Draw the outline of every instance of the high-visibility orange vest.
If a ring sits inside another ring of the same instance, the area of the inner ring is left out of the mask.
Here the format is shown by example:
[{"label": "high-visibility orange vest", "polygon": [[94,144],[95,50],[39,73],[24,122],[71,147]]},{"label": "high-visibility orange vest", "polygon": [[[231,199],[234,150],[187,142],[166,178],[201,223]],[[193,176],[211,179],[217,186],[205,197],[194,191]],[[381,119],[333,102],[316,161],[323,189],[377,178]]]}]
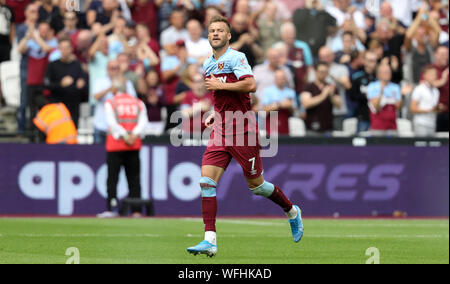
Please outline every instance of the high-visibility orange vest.
[{"label": "high-visibility orange vest", "polygon": [[33,120],[34,124],[43,132],[46,134],[46,143],[51,144],[77,144],[77,131],[74,123],[71,117],[70,113],[66,107],[63,103],[53,103],[45,106],[41,109],[37,115]]},{"label": "high-visibility orange vest", "polygon": [[[139,115],[143,108],[140,100],[130,95],[125,93],[116,94],[113,98],[105,101],[112,106],[118,124],[122,126],[128,133],[131,133],[133,129],[137,126],[138,122]],[[107,152],[130,151],[135,151],[140,150],[143,141],[139,138],[136,139],[133,145],[127,145],[123,139],[115,139],[112,134],[108,131],[106,142],[106,148]]]}]

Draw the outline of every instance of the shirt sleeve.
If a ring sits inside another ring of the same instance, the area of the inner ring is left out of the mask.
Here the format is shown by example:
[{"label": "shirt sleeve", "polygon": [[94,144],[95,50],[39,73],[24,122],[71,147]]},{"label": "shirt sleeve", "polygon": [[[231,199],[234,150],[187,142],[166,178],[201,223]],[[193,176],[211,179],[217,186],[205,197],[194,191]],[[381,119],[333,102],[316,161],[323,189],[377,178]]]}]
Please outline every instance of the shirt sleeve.
[{"label": "shirt sleeve", "polygon": [[401,101],[402,99],[401,89],[399,85],[397,84],[395,84],[395,90],[394,88],[395,92],[396,98],[397,101]]},{"label": "shirt sleeve", "polygon": [[232,69],[234,73],[238,80],[242,78],[249,77],[253,77],[253,73],[252,70],[244,53],[239,53],[234,57]]},{"label": "shirt sleeve", "polygon": [[119,139],[121,136],[125,136],[128,134],[126,130],[120,125],[118,123],[115,116],[114,111],[111,104],[107,100],[104,105],[105,110],[105,114],[108,127],[112,135],[115,139]]},{"label": "shirt sleeve", "polygon": [[411,99],[415,101],[419,101],[421,96],[420,86],[417,86],[414,90],[411,96]]},{"label": "shirt sleeve", "polygon": [[368,100],[373,99],[379,96],[379,89],[378,89],[376,84],[372,83],[368,85],[367,94],[367,98],[370,99]]},{"label": "shirt sleeve", "polygon": [[131,81],[127,80],[126,84],[127,92],[128,94],[134,96],[132,97],[137,97],[137,94],[133,85]]}]

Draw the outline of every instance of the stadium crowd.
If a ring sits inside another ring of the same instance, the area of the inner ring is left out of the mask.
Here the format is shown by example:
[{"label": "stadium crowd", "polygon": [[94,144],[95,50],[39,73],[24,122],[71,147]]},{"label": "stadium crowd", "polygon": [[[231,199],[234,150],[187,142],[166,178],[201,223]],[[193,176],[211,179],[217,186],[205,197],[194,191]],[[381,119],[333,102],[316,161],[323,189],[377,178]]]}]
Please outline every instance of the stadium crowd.
[{"label": "stadium crowd", "polygon": [[[438,132],[449,132],[449,17],[447,0],[386,0],[382,1],[342,0],[76,0],[0,0],[0,62],[9,61],[14,52],[20,53],[20,106],[17,112],[18,132],[25,133],[34,129],[33,119],[40,108],[48,102],[63,103],[67,108],[77,128],[91,128],[95,143],[104,143],[107,131],[104,102],[113,95],[115,78],[127,78],[126,92],[140,98],[145,104],[149,122],[146,132],[150,135],[160,135],[177,126],[170,118],[171,114],[179,110],[187,117],[197,117],[211,109],[214,99],[205,89],[202,74],[202,64],[212,53],[207,37],[207,24],[213,15],[225,15],[231,22],[231,47],[244,53],[253,69],[258,89],[252,97],[254,111],[258,111],[262,122],[270,118],[269,111],[278,111],[278,134],[293,135],[297,127],[305,126],[305,134],[313,136],[347,134],[350,121],[354,123],[354,132],[371,135],[398,135],[399,119],[410,122],[415,136],[434,136]],[[80,105],[87,105],[90,124],[80,123],[86,119],[85,114],[80,114]]]}]

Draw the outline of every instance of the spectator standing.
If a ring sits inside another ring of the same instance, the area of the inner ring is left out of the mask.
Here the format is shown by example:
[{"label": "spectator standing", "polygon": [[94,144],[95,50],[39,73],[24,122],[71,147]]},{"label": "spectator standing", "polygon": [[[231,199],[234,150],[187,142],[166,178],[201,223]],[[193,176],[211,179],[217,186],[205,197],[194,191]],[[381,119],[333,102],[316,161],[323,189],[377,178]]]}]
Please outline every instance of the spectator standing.
[{"label": "spectator standing", "polygon": [[276,4],[271,2],[267,2],[263,14],[259,17],[257,21],[257,25],[259,33],[258,41],[260,42],[262,50],[265,52],[276,43],[281,40],[281,31],[282,21],[276,18],[277,12],[277,8]]},{"label": "spectator standing", "polygon": [[114,18],[119,13],[119,9],[120,3],[116,0],[92,0],[88,9],[86,16],[87,26],[92,27],[96,23],[103,25],[101,26],[108,25]]},{"label": "spectator standing", "polygon": [[316,63],[315,72],[316,76],[314,81],[306,86],[304,91],[301,95],[301,104],[306,110],[306,119],[305,123],[309,134],[314,136],[318,135],[329,134],[333,129],[333,105],[340,107],[342,103],[341,98],[336,92],[336,87],[328,82],[327,78],[329,74],[329,67],[328,63],[322,62]]},{"label": "spectator standing", "polygon": [[445,108],[445,106],[439,103],[439,90],[433,86],[437,77],[437,70],[432,66],[426,66],[423,70],[423,79],[419,85],[415,88],[412,94],[410,106],[410,111],[414,114],[413,121],[414,132],[416,136],[422,137],[427,136],[434,136],[436,129],[436,123],[437,113]]},{"label": "spectator standing", "polygon": [[[7,5],[6,6],[5,0],[0,0],[0,64],[5,61],[9,61],[10,59],[11,47],[15,37],[15,21],[14,16],[13,9]],[[3,96],[2,98],[1,83],[0,81],[0,107],[2,106]]]},{"label": "spectator standing", "polygon": [[[124,80],[114,80],[112,85],[116,90],[113,97],[107,100],[104,105],[106,118],[108,126],[108,133],[106,141],[107,163],[108,172],[107,183],[107,211],[97,216],[103,218],[116,217],[118,212],[117,187],[120,170],[124,167],[128,183],[130,198],[141,198],[140,169],[140,161],[139,154],[142,144],[142,138],[145,136],[144,131],[147,124],[147,114],[143,102],[132,95],[125,92],[127,88]],[[140,207],[131,207],[134,217],[140,217]]]},{"label": "spectator standing", "polygon": [[[112,98],[117,91],[117,88],[111,83],[115,80],[122,80],[123,78],[120,72],[120,68],[118,60],[110,60],[107,65],[107,76],[103,78],[97,79],[94,83],[93,89],[94,99],[96,100],[93,123],[94,125],[94,144],[104,144],[106,140],[108,126],[105,114],[104,104],[108,99]],[[126,93],[136,97],[136,93],[132,83],[130,81],[126,81],[125,85],[126,89]]]},{"label": "spectator standing", "polygon": [[[27,83],[28,65],[28,58],[27,53],[22,53],[20,64],[20,84],[21,88],[20,95],[20,105],[18,111],[18,130],[22,133],[26,130],[27,126],[26,110],[27,108]],[[34,31],[38,18],[38,6],[34,3],[29,3],[25,8],[24,14],[25,16],[25,21],[17,26],[17,41],[20,43],[27,34],[29,29]]]},{"label": "spectator standing", "polygon": [[[309,74],[313,71],[314,67],[313,68],[314,61],[313,56],[311,50],[306,42],[296,39],[296,29],[293,23],[287,22],[282,25],[280,29],[282,42],[286,45],[287,49],[287,60],[286,64],[291,70],[294,77],[295,90],[299,95],[303,90],[304,85],[307,81]],[[288,78],[288,83],[289,81],[289,75]],[[283,65],[285,63],[280,63]]]},{"label": "spectator standing", "polygon": [[48,62],[49,53],[58,46],[58,42],[53,36],[49,23],[44,21],[38,24],[37,30],[30,26],[26,34],[19,43],[18,50],[21,54],[26,54],[28,58],[27,81],[26,79],[27,88],[27,107],[29,111],[29,117],[26,129],[31,130],[32,126],[32,120],[35,116],[37,111],[36,99],[43,96],[43,82],[46,69]]},{"label": "spectator standing", "polygon": [[186,27],[189,34],[189,38],[186,42],[186,46],[189,57],[196,59],[199,64],[203,64],[203,63],[208,57],[212,55],[212,49],[207,38],[202,37],[203,32],[201,23],[197,19],[192,19],[187,22]]},{"label": "spectator standing", "polygon": [[167,103],[167,114],[166,131],[174,127],[179,124],[169,122],[170,118],[173,113],[178,110],[179,102],[175,102],[176,89],[181,75],[186,67],[191,63],[195,63],[195,59],[189,58],[187,52],[184,41],[180,40],[176,43],[175,55],[167,57],[163,59],[161,67],[163,85],[165,96],[165,100]]},{"label": "spectator standing", "polygon": [[175,44],[178,40],[183,40],[185,43],[189,38],[189,34],[185,27],[185,23],[186,17],[185,12],[181,9],[176,9],[171,13],[170,18],[170,26],[161,33],[160,38],[160,44],[163,48],[169,55],[173,55],[173,50],[176,49]]},{"label": "spectator standing", "polygon": [[[409,72],[410,81],[415,84],[419,83],[423,67],[432,63],[433,57],[433,50],[438,46],[439,42],[440,26],[429,14],[426,5],[419,10],[419,11],[412,25],[408,29],[405,37],[404,48],[407,52]],[[428,31],[424,24],[429,26],[431,30]]]},{"label": "spectator standing", "polygon": [[266,61],[262,64],[255,66],[253,72],[255,77],[255,81],[257,86],[257,90],[256,94],[258,99],[261,101],[264,89],[275,84],[275,73],[279,68],[285,72],[285,77],[289,88],[294,88],[294,82],[292,74],[289,68],[281,65],[281,61],[280,50],[273,48],[267,49]]},{"label": "spectator standing", "polygon": [[80,62],[76,60],[73,54],[73,49],[71,40],[68,38],[63,38],[59,40],[59,49],[61,53],[61,58],[48,64],[44,80],[44,87],[51,91],[50,100],[55,103],[63,103],[69,111],[76,127],[78,127],[79,111],[80,103],[87,97],[88,89],[87,75],[82,68]]},{"label": "spectator standing", "polygon": [[149,30],[151,38],[158,38],[158,7],[156,2],[160,1],[146,0],[133,0],[131,8],[132,18],[136,23],[143,23]]},{"label": "spectator standing", "polygon": [[[272,134],[289,135],[289,119],[294,113],[295,109],[297,109],[296,97],[296,93],[294,89],[288,87],[285,71],[279,69],[275,71],[274,78],[274,85],[264,89],[262,93],[262,107],[266,114],[266,128],[267,134],[274,135]],[[276,111],[278,115],[277,126],[277,133],[270,127],[272,126],[270,122],[271,116],[269,112]]]},{"label": "spectator standing", "polygon": [[0,63],[6,61],[10,61],[10,55],[12,44],[16,35],[16,31],[14,14],[12,8],[5,4],[5,0],[0,0],[0,59]]},{"label": "spectator standing", "polygon": [[26,7],[33,1],[31,0],[5,0],[5,4],[13,9],[13,12],[15,20],[16,25],[22,24],[25,20],[26,18],[25,13]]},{"label": "spectator standing", "polygon": [[328,77],[327,79],[331,85],[332,84],[336,86],[336,90],[341,98],[340,100],[341,104],[337,105],[338,104],[333,105],[333,120],[334,130],[342,130],[342,125],[343,121],[348,115],[348,109],[346,93],[351,87],[350,77],[348,68],[344,65],[336,63],[334,53],[327,47],[322,47],[319,51],[319,61],[329,64]]},{"label": "spectator standing", "polygon": [[377,81],[369,84],[368,89],[368,95],[370,114],[371,126],[370,128],[374,135],[390,135],[396,133],[397,129],[397,113],[403,105],[403,99],[400,86],[392,82],[392,71],[389,65],[385,64],[381,64],[378,68],[377,73]]},{"label": "spectator standing", "polygon": [[441,46],[436,49],[434,56],[434,62],[433,66],[437,71],[437,75],[438,79],[435,83],[435,87],[439,89],[440,94],[439,103],[445,107],[437,116],[437,132],[449,132],[449,48],[445,46]]},{"label": "spectator standing", "polygon": [[306,0],[305,8],[297,9],[293,15],[293,22],[296,28],[297,34],[297,39],[301,40],[307,43],[315,57],[316,57],[320,48],[325,45],[328,35],[334,34],[336,31],[336,19],[324,10],[320,0]]},{"label": "spectator standing", "polygon": [[351,80],[351,84],[352,86],[349,92],[349,97],[352,102],[356,105],[356,115],[358,122],[357,132],[368,131],[370,127],[370,119],[368,103],[367,95],[367,91],[368,85],[376,80],[377,57],[376,54],[370,51],[365,52],[363,62],[364,66],[362,70],[353,74]]},{"label": "spectator standing", "polygon": [[256,41],[258,36],[257,31],[250,26],[248,17],[242,13],[237,13],[232,17],[231,28],[231,37],[230,44],[231,48],[237,50],[246,54],[249,64],[252,68],[255,66],[259,58],[261,58],[265,55],[263,51]]},{"label": "spectator standing", "polygon": [[160,135],[164,132],[165,126],[165,122],[162,116],[162,110],[165,105],[164,98],[164,94],[163,89],[159,81],[159,76],[157,72],[153,70],[147,73],[146,78],[147,92],[141,97],[146,107],[148,120],[149,122],[145,132],[151,135]]}]

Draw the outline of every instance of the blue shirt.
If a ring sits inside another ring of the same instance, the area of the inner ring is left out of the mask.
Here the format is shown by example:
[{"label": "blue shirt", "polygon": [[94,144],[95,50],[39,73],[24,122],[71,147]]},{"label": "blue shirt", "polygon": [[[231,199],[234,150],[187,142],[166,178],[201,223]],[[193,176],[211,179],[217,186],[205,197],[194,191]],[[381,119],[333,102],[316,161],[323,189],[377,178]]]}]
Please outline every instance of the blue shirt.
[{"label": "blue shirt", "polygon": [[282,101],[287,99],[291,99],[293,102],[295,107],[297,107],[296,96],[296,94],[294,90],[287,87],[282,88],[284,89],[280,89],[275,85],[273,85],[263,90],[262,103],[264,105],[269,105],[273,103],[278,103]]},{"label": "blue shirt", "polygon": [[313,56],[310,48],[306,42],[298,40],[296,40],[293,47],[298,48],[303,50],[304,62],[306,66],[311,66],[314,64],[313,60]]},{"label": "blue shirt", "polygon": [[239,80],[243,77],[250,76],[254,76],[251,68],[244,53],[238,51],[231,48],[228,49],[220,58],[216,60],[213,55],[204,61],[203,67],[206,77],[210,77],[211,73],[215,75],[226,74],[234,74],[237,80]]},{"label": "blue shirt", "polygon": [[[401,93],[401,89],[399,85],[391,82],[384,88],[383,94],[383,98],[388,99],[393,99],[397,101],[401,101],[402,98]],[[369,100],[377,98],[380,95],[381,89],[380,81],[376,81],[369,84],[368,87],[367,96]]]}]

